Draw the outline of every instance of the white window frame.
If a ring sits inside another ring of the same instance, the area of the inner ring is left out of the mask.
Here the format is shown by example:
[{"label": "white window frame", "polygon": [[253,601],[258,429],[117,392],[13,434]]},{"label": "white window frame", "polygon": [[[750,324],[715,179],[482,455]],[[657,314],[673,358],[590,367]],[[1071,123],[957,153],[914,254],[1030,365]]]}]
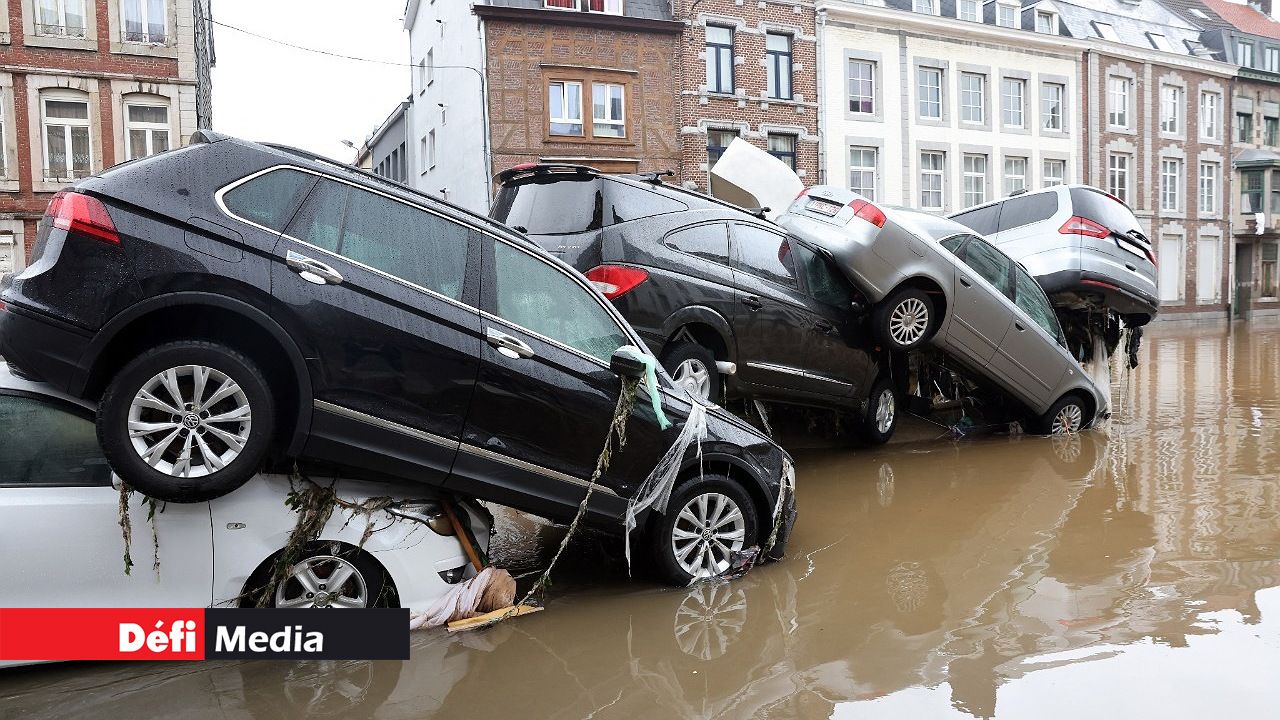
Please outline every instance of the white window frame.
[{"label": "white window frame", "polygon": [[934,15],[939,15],[938,10],[939,4],[937,0],[913,0],[912,6],[914,12],[923,14]]},{"label": "white window frame", "polygon": [[[1058,16],[1055,12],[1043,10],[1036,10],[1035,15],[1035,31],[1040,33],[1058,35]],[[1041,29],[1041,20],[1046,20],[1048,24],[1045,29]]]},{"label": "white window frame", "polygon": [[[593,81],[591,84],[592,88],[592,136],[610,139],[625,139],[627,135],[626,126],[626,85],[622,83]],[[594,99],[595,89],[602,85],[605,89],[605,109],[606,117],[602,118],[595,117],[595,104]],[[621,117],[616,118],[608,117],[612,106],[610,99],[610,90],[616,87],[620,92],[621,106]],[[595,130],[597,124],[609,127],[615,127],[621,130],[621,134],[615,135],[598,135]]]},{"label": "white window frame", "polygon": [[[956,11],[956,15],[957,19],[969,22],[982,22],[982,12],[980,0],[957,0]],[[972,12],[966,12],[966,10],[972,10]]]},{"label": "white window frame", "polygon": [[[980,73],[962,72],[959,79],[960,89],[960,119],[962,123],[975,124],[984,124],[986,119],[985,110],[985,98],[986,76]],[[977,78],[977,90],[965,88],[966,81]],[[967,111],[977,108],[977,120],[966,118]],[[977,101],[976,105],[967,103],[966,99],[976,95]]]},{"label": "white window frame", "polygon": [[1222,97],[1220,93],[1205,90],[1200,92],[1199,117],[1199,129],[1200,137],[1204,139],[1215,140],[1221,139],[1221,127]]},{"label": "white window frame", "polygon": [[1237,39],[1236,44],[1236,64],[1242,67],[1247,67],[1252,68],[1254,59],[1254,42],[1241,39]]},{"label": "white window frame", "polygon": [[[989,168],[989,158],[986,154],[964,153],[962,160],[962,174],[964,183],[962,189],[962,204],[964,208],[976,206],[986,202],[986,187]],[[977,161],[981,161],[981,170],[974,169],[979,165]]]},{"label": "white window frame", "polygon": [[1119,43],[1119,38],[1114,29],[1112,24],[1099,21],[1092,21],[1091,23],[1098,38]]},{"label": "white window frame", "polygon": [[1154,32],[1147,32],[1146,35],[1153,48],[1159,50],[1167,52],[1174,52],[1173,48],[1166,35]]},{"label": "white window frame", "polygon": [[[933,151],[928,150],[920,152],[920,206],[922,210],[941,211],[945,210],[946,194],[946,153],[942,151]],[[938,158],[938,168],[926,167],[925,157]],[[936,205],[926,202],[926,193],[936,193],[938,200]],[[936,184],[936,189],[927,186]]]},{"label": "white window frame", "polygon": [[[1006,198],[1019,190],[1028,190],[1027,178],[1029,173],[1029,158],[1025,156],[1005,156],[1002,169],[1003,181],[1002,189]],[[1021,162],[1021,172],[1011,171],[1011,163],[1016,165]]]},{"label": "white window frame", "polygon": [[602,10],[590,10],[590,2],[584,3],[583,8],[586,12],[599,14],[620,15],[624,14],[625,6],[624,0],[603,0]]},{"label": "white window frame", "polygon": [[1160,87],[1160,131],[1167,134],[1177,134],[1181,131],[1182,123],[1183,87],[1165,84]]},{"label": "white window frame", "polygon": [[[854,100],[862,101],[869,98],[871,110],[867,111],[847,109],[850,114],[869,116],[875,114],[877,102],[876,97],[876,79],[878,63],[874,61],[855,58],[846,60],[846,82],[848,98],[846,102],[851,105]],[[850,72],[855,65],[866,65],[869,69],[868,77],[864,79],[860,78],[855,80]],[[864,86],[869,89],[865,95],[861,91]],[[859,90],[856,94],[854,86],[856,81]]]},{"label": "white window frame", "polygon": [[1107,120],[1110,127],[1126,129],[1130,128],[1133,83],[1132,79],[1124,76],[1110,75],[1107,81]]},{"label": "white window frame", "polygon": [[1198,213],[1203,216],[1214,216],[1220,214],[1219,200],[1220,194],[1219,190],[1221,173],[1221,164],[1216,162],[1202,160],[1199,164],[1198,181]]},{"label": "white window frame", "polygon": [[1132,178],[1133,158],[1129,153],[1112,152],[1107,155],[1107,191],[1127,204],[1132,194],[1130,190]]},{"label": "white window frame", "polygon": [[1019,78],[1004,77],[1001,81],[1002,111],[1002,122],[1005,127],[1016,128],[1022,128],[1026,126],[1025,119],[1026,111],[1026,81]]},{"label": "white window frame", "polygon": [[[567,89],[569,85],[578,85],[578,115],[577,119],[570,117],[550,117],[550,107],[548,113],[549,122],[548,127],[548,134],[557,137],[586,137],[586,124],[582,105],[584,101],[584,82],[577,80],[549,80],[548,85],[548,93],[553,86],[559,84],[561,88],[561,106],[566,112],[569,108]],[[577,124],[582,128],[579,133],[558,133],[553,131],[552,126],[558,123],[570,125]]]},{"label": "white window frame", "polygon": [[162,12],[163,16],[163,37],[156,39],[151,37],[148,30],[150,26],[149,7],[150,3],[146,0],[132,0],[140,5],[140,13],[143,29],[143,40],[128,39],[125,28],[126,16],[125,6],[130,0],[120,0],[119,16],[121,38],[123,42],[157,45],[162,46],[168,44],[170,37],[170,30],[168,22],[169,6],[175,0],[163,0]]},{"label": "white window frame", "polygon": [[[849,187],[851,191],[857,192],[871,201],[875,201],[880,178],[878,167],[880,153],[878,148],[871,146],[864,146],[850,145],[849,150]],[[865,192],[867,186],[865,182],[854,184],[853,177],[855,172],[859,174],[861,179],[865,181],[867,172],[871,175],[870,192]],[[869,153],[872,163],[868,166],[864,161]],[[854,164],[854,156],[859,158],[860,164]]]},{"label": "white window frame", "polygon": [[[1041,129],[1059,132],[1064,131],[1065,119],[1066,85],[1061,83],[1043,82],[1041,86]],[[1051,90],[1057,93],[1057,113],[1050,111],[1051,99],[1048,94]]]},{"label": "white window frame", "polygon": [[[1044,158],[1042,161],[1042,187],[1050,187],[1062,185],[1066,184],[1066,161],[1059,158]],[[1048,171],[1051,164],[1060,171],[1057,175]]]},{"label": "white window frame", "polygon": [[[40,0],[32,0],[31,8],[33,27],[36,35],[47,37],[60,37],[82,39],[92,39],[89,32],[90,22],[89,13],[95,12],[95,4],[87,0],[53,0],[56,6],[59,23],[55,32],[50,32],[40,29],[50,27],[39,22],[40,18],[39,8]],[[84,19],[84,34],[74,35],[67,32],[66,15],[67,4],[77,2],[81,5],[81,15]]]},{"label": "white window frame", "polygon": [[[42,175],[46,181],[62,181],[75,179],[75,170],[73,166],[73,148],[71,128],[76,127],[87,128],[89,165],[86,171],[86,176],[93,173],[93,136],[92,127],[93,115],[90,97],[52,92],[40,93],[39,102],[41,115]],[[48,140],[51,126],[60,127],[65,141],[67,165],[61,168],[51,168]],[[47,105],[49,101],[83,103],[86,108],[86,119],[60,118],[50,118],[47,111]],[[66,171],[65,174],[50,175],[48,171]]]},{"label": "white window frame", "polygon": [[[943,99],[944,95],[943,86],[945,81],[943,69],[935,67],[919,66],[917,70],[917,110],[919,117],[932,120],[940,120],[943,116]],[[923,81],[926,75],[936,79],[936,85],[926,86]],[[936,91],[936,99],[929,99],[926,94],[926,90]],[[931,114],[926,114],[925,109],[926,105],[935,111]]]},{"label": "white window frame", "polygon": [[[172,110],[170,104],[156,101],[126,101],[123,104],[125,130],[124,137],[126,160],[136,159],[132,153],[131,131],[140,130],[145,132],[146,142],[146,154],[139,157],[147,157],[157,152],[154,148],[154,138],[156,132],[165,132],[167,149],[174,149],[172,128],[169,121]],[[166,123],[135,122],[130,119],[130,107],[158,107],[166,109]]]},{"label": "white window frame", "polygon": [[1264,46],[1263,56],[1264,58],[1264,70],[1275,73],[1280,73],[1280,47],[1272,46]]},{"label": "white window frame", "polygon": [[1163,212],[1180,212],[1182,203],[1182,182],[1183,172],[1181,159],[1165,157],[1160,159],[1160,182],[1159,187],[1160,207]]},{"label": "white window frame", "polygon": [[997,26],[1009,28],[1019,28],[1018,18],[1020,6],[1001,2],[997,2],[995,21]]}]

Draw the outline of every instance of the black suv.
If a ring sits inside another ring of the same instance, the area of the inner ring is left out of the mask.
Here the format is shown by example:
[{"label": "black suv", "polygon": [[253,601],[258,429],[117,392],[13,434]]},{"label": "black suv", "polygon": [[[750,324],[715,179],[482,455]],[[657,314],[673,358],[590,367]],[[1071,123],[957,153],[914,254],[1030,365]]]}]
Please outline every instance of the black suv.
[{"label": "black suv", "polygon": [[[246,482],[273,454],[410,478],[561,521],[573,517],[596,461],[622,385],[617,371],[634,374],[638,363],[622,363],[617,349],[642,343],[619,313],[578,273],[497,223],[366,173],[297,150],[251,143],[200,131],[186,148],[119,165],[56,195],[41,225],[34,260],[0,296],[0,352],[21,375],[98,402],[98,434],[108,460],[126,483],[162,500],[189,502],[220,496]],[[785,487],[794,475],[786,453],[747,424],[713,408],[699,459],[692,449],[665,514],[648,513],[645,537],[666,579],[681,583],[728,568],[730,552],[769,538],[780,507],[785,540],[795,511]],[[638,402],[627,427],[627,441],[592,498],[587,521],[617,532],[629,500],[676,437],[692,406],[664,377],[664,406],[675,426],[662,432],[648,402]]]},{"label": "black suv", "polygon": [[673,379],[703,397],[719,402],[727,395],[835,409],[853,414],[858,436],[875,445],[888,440],[897,424],[893,385],[855,304],[858,295],[821,248],[814,247],[735,205],[661,182],[660,175],[603,175],[586,166],[530,164],[504,171],[491,217],[519,231],[581,271],[614,303],[660,359]]}]

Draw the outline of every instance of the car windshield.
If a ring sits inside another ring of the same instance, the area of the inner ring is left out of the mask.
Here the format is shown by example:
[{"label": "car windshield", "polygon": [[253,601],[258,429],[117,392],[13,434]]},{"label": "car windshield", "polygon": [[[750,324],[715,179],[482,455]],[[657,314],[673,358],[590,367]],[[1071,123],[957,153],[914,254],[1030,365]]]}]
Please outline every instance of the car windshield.
[{"label": "car windshield", "polygon": [[1087,188],[1078,187],[1070,189],[1073,208],[1073,214],[1096,222],[1119,234],[1124,235],[1134,231],[1142,234],[1141,226],[1132,211],[1122,203],[1097,190]]}]

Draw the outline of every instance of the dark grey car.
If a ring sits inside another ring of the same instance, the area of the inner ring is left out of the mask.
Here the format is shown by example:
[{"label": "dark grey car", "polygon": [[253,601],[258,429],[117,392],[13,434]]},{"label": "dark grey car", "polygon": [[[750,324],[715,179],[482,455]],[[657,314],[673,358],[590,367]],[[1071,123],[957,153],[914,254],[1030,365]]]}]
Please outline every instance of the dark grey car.
[{"label": "dark grey car", "polygon": [[972,230],[951,220],[907,209],[880,207],[847,189],[820,185],[801,195],[778,221],[786,230],[829,251],[864,296],[870,309],[872,332],[892,349],[905,352],[929,343],[1009,393],[1032,411],[1032,430],[1048,433],[1079,430],[1090,425],[1109,403],[1068,352],[1061,327],[1045,293],[1027,271]]}]

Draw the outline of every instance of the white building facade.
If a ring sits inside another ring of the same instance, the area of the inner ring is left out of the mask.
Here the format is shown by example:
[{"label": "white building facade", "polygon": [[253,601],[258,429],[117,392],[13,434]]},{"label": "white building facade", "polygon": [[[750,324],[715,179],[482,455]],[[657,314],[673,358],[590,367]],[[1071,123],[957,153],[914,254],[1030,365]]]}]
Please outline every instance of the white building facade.
[{"label": "white building facade", "polygon": [[[918,0],[905,2],[904,9],[839,0],[819,0],[817,22],[821,63],[821,128],[825,183],[847,186],[880,202],[945,214],[1027,189],[1081,181],[1082,164],[1080,62],[1084,43],[1059,35],[1055,14],[1048,25],[1036,13],[1052,7],[1047,1],[1023,8],[1015,4]],[[996,21],[1020,27],[996,26]]]}]

